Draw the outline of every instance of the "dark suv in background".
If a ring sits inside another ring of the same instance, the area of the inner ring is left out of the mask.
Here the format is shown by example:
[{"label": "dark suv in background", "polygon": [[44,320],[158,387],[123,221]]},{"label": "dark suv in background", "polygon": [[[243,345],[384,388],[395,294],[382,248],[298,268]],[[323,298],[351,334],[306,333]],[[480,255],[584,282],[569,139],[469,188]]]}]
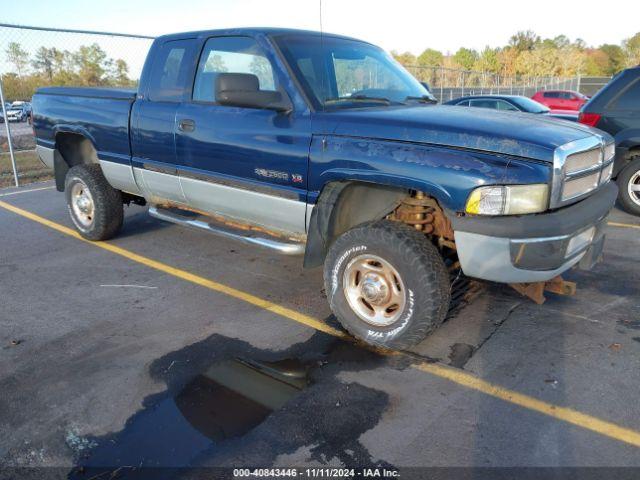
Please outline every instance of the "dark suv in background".
[{"label": "dark suv in background", "polygon": [[640,216],[640,66],[622,71],[616,76],[587,103],[583,107],[579,115],[579,121],[584,124],[598,128],[614,136],[616,145],[616,155],[613,175],[619,186],[619,201],[627,212]]}]

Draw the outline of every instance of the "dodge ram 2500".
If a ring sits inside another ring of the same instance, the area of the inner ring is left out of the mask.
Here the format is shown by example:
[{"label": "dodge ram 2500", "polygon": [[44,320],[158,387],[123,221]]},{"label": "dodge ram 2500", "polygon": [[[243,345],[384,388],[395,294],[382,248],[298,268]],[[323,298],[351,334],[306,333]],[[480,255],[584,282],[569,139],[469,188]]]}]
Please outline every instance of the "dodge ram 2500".
[{"label": "dodge ram 2500", "polygon": [[284,29],[234,29],[175,34],[156,38],[150,50],[136,91],[96,88],[40,88],[33,100],[33,121],[40,159],[54,170],[57,188],[65,193],[71,218],[79,233],[91,241],[112,238],[123,224],[123,203],[147,204],[151,215],[164,220],[203,229],[286,254],[303,254],[305,267],[324,266],[325,288],[332,310],[344,327],[361,340],[391,348],[405,348],[418,342],[443,321],[450,303],[450,271],[459,267],[468,277],[515,284],[546,282],[578,264],[588,269],[600,258],[604,240],[604,221],[616,198],[617,186],[610,181],[615,144],[609,135],[584,126],[517,113],[434,105],[426,89],[384,51],[366,42],[340,36]]}]

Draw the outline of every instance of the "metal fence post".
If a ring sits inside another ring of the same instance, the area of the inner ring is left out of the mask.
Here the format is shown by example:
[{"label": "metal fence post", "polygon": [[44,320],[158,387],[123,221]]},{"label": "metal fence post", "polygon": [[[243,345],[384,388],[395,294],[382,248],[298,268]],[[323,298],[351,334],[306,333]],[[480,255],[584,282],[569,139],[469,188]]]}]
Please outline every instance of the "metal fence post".
[{"label": "metal fence post", "polygon": [[580,92],[581,84],[581,76],[578,72],[577,79],[577,86],[576,91]]},{"label": "metal fence post", "polygon": [[19,188],[19,182],[17,169],[15,157],[12,142],[11,134],[11,130],[8,119],[6,111],[5,99],[4,98],[2,78],[0,74],[0,100],[2,107],[2,113],[5,125],[7,136],[7,140],[12,166],[14,176],[15,186]]}]

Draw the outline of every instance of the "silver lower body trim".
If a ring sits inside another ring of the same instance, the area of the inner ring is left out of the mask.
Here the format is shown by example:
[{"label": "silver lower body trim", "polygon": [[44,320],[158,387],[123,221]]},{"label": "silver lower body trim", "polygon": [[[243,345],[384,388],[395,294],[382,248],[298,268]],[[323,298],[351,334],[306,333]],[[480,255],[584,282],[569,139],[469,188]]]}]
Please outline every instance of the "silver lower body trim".
[{"label": "silver lower body trim", "polygon": [[100,160],[99,162],[104,175],[110,185],[119,190],[136,195],[141,195],[142,193],[135,180],[131,166],[110,161]]},{"label": "silver lower body trim", "polygon": [[36,144],[36,151],[42,163],[47,167],[53,170],[54,168],[54,161],[55,149],[51,148],[44,147]]},{"label": "silver lower body trim", "polygon": [[202,230],[249,244],[261,246],[285,255],[302,255],[305,250],[305,243],[286,243],[266,238],[236,233],[230,230],[212,224],[202,220],[186,217],[156,206],[149,207],[149,214],[153,217],[162,220],[185,226]]},{"label": "silver lower body trim", "polygon": [[238,220],[272,230],[300,235],[306,232],[305,224],[306,208],[306,202],[299,201],[259,192],[188,178],[181,177],[180,182],[187,204],[197,210]]}]

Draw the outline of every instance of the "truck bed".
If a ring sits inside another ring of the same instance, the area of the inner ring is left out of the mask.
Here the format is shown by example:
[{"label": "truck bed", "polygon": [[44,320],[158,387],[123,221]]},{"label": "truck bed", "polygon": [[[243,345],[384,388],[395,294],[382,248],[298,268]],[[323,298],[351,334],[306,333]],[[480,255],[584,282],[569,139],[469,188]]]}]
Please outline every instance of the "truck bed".
[{"label": "truck bed", "polygon": [[66,87],[39,88],[33,98],[33,123],[38,147],[54,148],[57,134],[62,133],[75,133],[83,136],[92,142],[100,159],[121,163],[130,163],[129,123],[131,107],[136,97],[136,91],[131,89]]}]

